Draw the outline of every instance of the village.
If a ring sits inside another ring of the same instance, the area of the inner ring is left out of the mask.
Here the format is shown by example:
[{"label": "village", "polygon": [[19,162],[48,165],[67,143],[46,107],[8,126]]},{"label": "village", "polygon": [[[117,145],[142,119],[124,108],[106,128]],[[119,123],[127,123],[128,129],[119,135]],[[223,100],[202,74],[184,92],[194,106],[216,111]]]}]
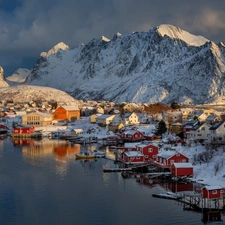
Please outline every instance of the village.
[{"label": "village", "polygon": [[[220,111],[208,108],[186,107],[166,107],[160,104],[156,104],[150,111],[151,106],[144,104],[125,103],[121,104],[117,104],[109,102],[97,102],[89,101],[79,105],[69,106],[62,104],[58,105],[46,103],[39,104],[32,102],[23,104],[5,103],[1,102],[1,116],[0,133],[2,137],[7,134],[16,139],[39,138],[58,138],[67,140],[75,143],[86,144],[91,140],[98,140],[112,148],[119,148],[123,150],[117,156],[117,160],[128,166],[136,167],[149,165],[154,166],[160,171],[165,173],[170,172],[173,177],[189,179],[189,181],[201,182],[196,179],[197,170],[202,166],[209,162],[213,155],[220,149],[224,152],[225,136],[225,128],[224,115],[222,109]],[[204,187],[204,194],[203,199],[207,199],[207,207],[212,204],[211,199],[217,200],[217,209],[223,209],[224,205],[225,189],[224,183],[211,182],[216,185],[209,185],[203,181]],[[216,173],[222,170],[222,162],[214,164],[213,171],[208,173]],[[83,142],[78,142],[77,136],[84,139]],[[190,196],[188,201],[193,201],[194,197]],[[187,148],[193,150],[187,151]]]}]

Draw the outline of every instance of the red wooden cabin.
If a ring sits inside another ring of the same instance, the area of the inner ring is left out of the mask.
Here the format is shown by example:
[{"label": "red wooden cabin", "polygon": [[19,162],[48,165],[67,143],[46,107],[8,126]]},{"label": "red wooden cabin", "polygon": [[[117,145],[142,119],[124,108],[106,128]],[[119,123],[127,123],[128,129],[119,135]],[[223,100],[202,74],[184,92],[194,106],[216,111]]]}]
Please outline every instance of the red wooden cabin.
[{"label": "red wooden cabin", "polygon": [[138,144],[136,147],[137,151],[140,151],[144,156],[146,161],[148,161],[150,159],[155,159],[157,154],[158,154],[158,147],[153,145],[154,144],[146,143],[140,143],[142,144]]},{"label": "red wooden cabin", "polygon": [[170,167],[173,163],[181,163],[179,162],[185,163],[189,162],[189,158],[182,154],[178,152],[171,151],[167,151],[165,152],[159,153],[156,158],[156,162],[163,165]]},{"label": "red wooden cabin", "polygon": [[202,197],[205,198],[212,199],[216,198],[220,198],[222,196],[222,192],[223,188],[220,186],[206,186],[202,188]]},{"label": "red wooden cabin", "polygon": [[193,165],[190,163],[175,163],[171,165],[171,175],[179,177],[180,176],[193,176]]},{"label": "red wooden cabin", "polygon": [[132,164],[139,164],[144,163],[144,156],[141,152],[135,151],[125,151],[127,152],[122,152],[121,157],[121,161],[125,163]]},{"label": "red wooden cabin", "polygon": [[135,130],[127,130],[129,131],[124,131],[121,136],[123,137],[121,138],[125,141],[141,141],[145,139],[144,134],[142,132]]},{"label": "red wooden cabin", "polygon": [[13,134],[33,134],[34,132],[34,126],[17,126],[19,127],[15,127],[13,130]]}]

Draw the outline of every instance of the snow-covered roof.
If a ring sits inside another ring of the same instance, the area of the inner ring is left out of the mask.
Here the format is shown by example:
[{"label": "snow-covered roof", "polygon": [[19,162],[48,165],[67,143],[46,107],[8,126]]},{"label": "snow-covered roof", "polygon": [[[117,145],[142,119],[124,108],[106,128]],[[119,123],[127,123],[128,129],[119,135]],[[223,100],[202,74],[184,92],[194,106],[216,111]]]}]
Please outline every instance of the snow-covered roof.
[{"label": "snow-covered roof", "polygon": [[213,185],[215,186],[211,185],[213,186],[206,186],[202,187],[205,188],[207,190],[217,190],[222,189],[222,187],[218,185]]},{"label": "snow-covered roof", "polygon": [[225,122],[223,121],[219,121],[217,122],[210,127],[209,130],[215,130],[219,127]]},{"label": "snow-covered roof", "polygon": [[60,106],[62,107],[68,111],[76,110],[80,110],[79,109],[77,105],[72,105],[74,106]]},{"label": "snow-covered roof", "polygon": [[139,142],[125,142],[124,144],[124,148],[136,148],[137,145],[142,144]]},{"label": "snow-covered roof", "polygon": [[177,168],[193,168],[193,165],[190,163],[174,163],[174,166]]},{"label": "snow-covered roof", "polygon": [[144,156],[141,152],[137,151],[127,151],[129,152],[125,152],[124,154],[129,157],[139,157]]}]

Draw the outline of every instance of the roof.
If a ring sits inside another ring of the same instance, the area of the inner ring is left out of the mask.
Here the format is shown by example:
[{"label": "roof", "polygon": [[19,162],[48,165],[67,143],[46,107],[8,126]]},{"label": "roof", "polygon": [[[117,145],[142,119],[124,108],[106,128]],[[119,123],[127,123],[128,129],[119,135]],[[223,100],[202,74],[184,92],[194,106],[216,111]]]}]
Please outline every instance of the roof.
[{"label": "roof", "polygon": [[190,163],[174,163],[173,165],[177,168],[193,168],[193,165]]},{"label": "roof", "polygon": [[209,115],[206,119],[206,121],[212,121],[216,119],[218,117],[214,115]]},{"label": "roof", "polygon": [[181,153],[177,151],[164,151],[156,155],[159,157],[166,159],[168,159],[173,156],[177,154],[183,155],[184,156],[188,158],[188,157]]},{"label": "roof", "polygon": [[134,143],[136,142],[125,142],[124,144],[124,148],[136,148],[137,145],[142,143],[138,142]]},{"label": "roof", "polygon": [[204,125],[205,122],[199,122],[199,123],[192,127],[191,130],[197,131],[195,130],[197,130],[203,125]]},{"label": "roof", "polygon": [[208,129],[211,130],[215,130],[219,127],[225,122],[223,121],[219,121],[215,123]]},{"label": "roof", "polygon": [[115,115],[109,114],[103,114],[99,116],[98,115],[97,119],[106,119],[112,117],[116,116]]},{"label": "roof", "polygon": [[129,157],[139,157],[144,156],[141,152],[137,151],[127,151],[129,152],[124,152],[125,155]]},{"label": "roof", "polygon": [[76,105],[72,106],[59,106],[61,107],[68,111],[77,110],[79,110],[78,106]]},{"label": "roof", "polygon": [[205,186],[201,189],[205,188],[207,190],[217,190],[222,189],[222,187],[218,185],[213,185],[215,186]]}]

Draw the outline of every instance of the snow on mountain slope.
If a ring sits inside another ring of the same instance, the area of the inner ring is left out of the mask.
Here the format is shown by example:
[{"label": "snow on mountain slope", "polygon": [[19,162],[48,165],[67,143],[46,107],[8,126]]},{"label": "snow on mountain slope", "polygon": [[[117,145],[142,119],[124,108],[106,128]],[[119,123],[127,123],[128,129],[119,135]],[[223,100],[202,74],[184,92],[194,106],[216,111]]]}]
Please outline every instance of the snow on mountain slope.
[{"label": "snow on mountain slope", "polygon": [[5,80],[4,75],[4,70],[0,65],[0,88],[3,87],[8,87],[9,85],[8,84]]},{"label": "snow on mountain slope", "polygon": [[37,101],[41,100],[42,101],[51,101],[53,100],[58,102],[59,103],[64,103],[67,105],[80,105],[79,101],[75,99],[71,96],[64,92],[53,88],[48,87],[44,87],[27,85],[19,85],[17,86],[0,88],[0,101],[3,101],[12,100],[15,102],[22,102]]},{"label": "snow on mountain slope", "polygon": [[158,102],[171,103],[173,100],[181,103],[193,103],[193,104],[217,102],[222,100],[225,93],[224,85],[225,71],[224,50],[224,45],[220,44],[218,45],[202,37],[192,35],[185,31],[170,25],[163,25],[150,29],[149,32],[137,32],[126,35],[115,35],[111,40],[103,38],[91,40],[88,44],[79,46],[71,50],[58,51],[47,56],[41,55],[38,60],[31,73],[24,82],[28,84],[53,87],[64,91],[79,99],[112,100],[112,101],[143,102],[151,103]]},{"label": "snow on mountain slope", "polygon": [[196,46],[200,46],[204,44],[209,41],[209,40],[201,36],[198,36],[190,34],[190,33],[179,28],[171,25],[163,24],[164,25],[160,25],[157,30],[160,35],[164,36],[166,35],[172,38],[179,39],[185,42],[190,45]]},{"label": "snow on mountain slope", "polygon": [[12,75],[7,77],[6,80],[10,82],[16,83],[20,83],[24,82],[29,74],[30,74],[31,70],[23,68],[19,68],[21,69],[16,70]]}]

